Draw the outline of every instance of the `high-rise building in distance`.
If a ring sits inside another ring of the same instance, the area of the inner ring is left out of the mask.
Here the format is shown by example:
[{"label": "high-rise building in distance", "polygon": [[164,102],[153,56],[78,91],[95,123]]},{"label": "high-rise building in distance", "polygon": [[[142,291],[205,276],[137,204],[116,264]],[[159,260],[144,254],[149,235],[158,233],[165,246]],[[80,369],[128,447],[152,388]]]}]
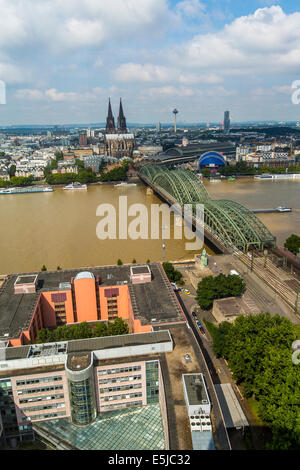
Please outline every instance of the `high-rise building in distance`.
[{"label": "high-rise building in distance", "polygon": [[229,134],[230,130],[230,115],[229,111],[225,111],[224,116],[224,132],[225,134]]},{"label": "high-rise building in distance", "polygon": [[80,133],[79,142],[80,146],[86,146],[87,144],[87,134],[82,133],[81,135]]}]

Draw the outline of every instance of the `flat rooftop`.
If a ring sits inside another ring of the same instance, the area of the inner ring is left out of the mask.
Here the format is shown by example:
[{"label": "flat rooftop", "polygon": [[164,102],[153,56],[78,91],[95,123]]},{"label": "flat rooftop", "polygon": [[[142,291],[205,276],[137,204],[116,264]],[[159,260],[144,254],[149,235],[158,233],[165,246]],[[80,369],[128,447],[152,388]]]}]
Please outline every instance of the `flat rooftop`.
[{"label": "flat rooftop", "polygon": [[17,278],[15,283],[16,285],[23,284],[32,284],[36,281],[37,275],[26,275],[22,276],[22,275]]},{"label": "flat rooftop", "polygon": [[135,346],[140,346],[150,344],[168,342],[172,341],[168,330],[162,330],[153,332],[143,333],[111,336],[76,340],[72,340],[67,342],[52,343],[12,347],[5,348],[5,359],[8,360],[25,359],[25,358],[65,353],[76,355],[91,353],[90,352],[94,351],[115,348]]},{"label": "flat rooftop", "polygon": [[219,400],[223,415],[226,427],[229,428],[236,428],[250,426],[238,400],[233,389],[231,383],[226,384],[215,384],[215,389]]},{"label": "flat rooftop", "polygon": [[203,380],[203,376],[200,374],[189,374],[187,375],[183,375],[183,379],[185,384],[189,402],[190,405],[195,405],[205,403],[209,403],[209,399],[206,390]]},{"label": "flat rooftop", "polygon": [[234,297],[229,298],[219,299],[214,300],[220,310],[225,317],[228,316],[238,316],[242,314],[245,314],[244,309],[244,303],[243,299]]},{"label": "flat rooftop", "polygon": [[131,272],[134,274],[146,274],[150,273],[150,269],[149,269],[148,265],[143,265],[145,266],[132,266],[131,268]]},{"label": "flat rooftop", "polygon": [[[114,286],[124,284],[128,285],[135,318],[140,320],[143,325],[152,323],[153,318],[158,323],[165,323],[185,321],[177,300],[160,263],[148,263],[152,274],[152,281],[144,284],[132,284],[130,278],[130,268],[139,269],[144,269],[144,265],[125,265],[119,266],[87,267],[69,270],[41,272],[9,275],[0,289],[0,339],[18,338],[22,330],[28,329],[40,292],[61,290],[62,284],[70,283],[71,278],[75,278],[77,274],[83,271],[89,271],[99,278],[101,286]],[[14,294],[14,285],[19,276],[32,278],[37,276],[36,287],[36,294]]]},{"label": "flat rooftop", "polygon": [[91,353],[72,353],[74,354],[69,354],[67,360],[67,368],[72,371],[80,371],[85,369],[90,365],[91,361]]}]

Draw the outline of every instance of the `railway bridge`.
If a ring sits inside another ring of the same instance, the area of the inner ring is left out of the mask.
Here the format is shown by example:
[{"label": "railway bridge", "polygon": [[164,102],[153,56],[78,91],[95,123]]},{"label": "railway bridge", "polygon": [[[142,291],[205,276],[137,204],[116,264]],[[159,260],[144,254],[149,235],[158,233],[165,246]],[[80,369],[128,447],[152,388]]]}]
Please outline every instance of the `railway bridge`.
[{"label": "railway bridge", "polygon": [[195,174],[188,170],[176,169],[169,169],[166,167],[155,165],[142,167],[139,172],[140,179],[146,184],[165,201],[171,205],[177,203],[182,207],[186,204],[190,204],[193,209],[193,214],[196,214],[196,204],[204,204],[204,236],[213,243],[217,248],[226,253],[236,250],[246,252],[250,249],[257,249],[262,250],[266,248],[271,248],[276,246],[276,239],[268,229],[254,213],[239,203],[229,200],[212,200],[204,185]]}]

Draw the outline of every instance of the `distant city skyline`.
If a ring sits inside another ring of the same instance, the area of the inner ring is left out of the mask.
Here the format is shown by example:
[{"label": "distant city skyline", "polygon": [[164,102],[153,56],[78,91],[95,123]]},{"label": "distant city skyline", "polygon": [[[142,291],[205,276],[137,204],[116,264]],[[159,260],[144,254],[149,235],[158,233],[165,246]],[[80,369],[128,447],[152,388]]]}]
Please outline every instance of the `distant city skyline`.
[{"label": "distant city skyline", "polygon": [[108,96],[111,98],[113,114],[117,116],[120,96],[126,109],[127,123],[173,123],[172,109],[176,108],[181,112],[178,123],[223,122],[224,110],[230,110],[231,122],[262,121],[298,121],[300,106],[292,103],[292,83],[300,79],[300,6],[295,0],[252,0],[246,3],[232,0],[131,0],[130,4],[124,0],[72,0],[63,3],[58,0],[37,3],[33,0],[0,0],[0,80],[6,84],[6,104],[0,104],[0,125],[46,125],[106,122]]}]

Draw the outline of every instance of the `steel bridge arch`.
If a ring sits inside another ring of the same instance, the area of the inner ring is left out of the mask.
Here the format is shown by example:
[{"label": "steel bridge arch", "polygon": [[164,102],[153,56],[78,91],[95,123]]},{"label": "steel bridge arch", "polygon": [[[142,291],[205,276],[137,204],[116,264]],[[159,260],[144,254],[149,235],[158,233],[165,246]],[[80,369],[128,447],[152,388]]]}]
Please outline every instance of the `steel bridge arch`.
[{"label": "steel bridge arch", "polygon": [[176,199],[176,200],[181,206],[185,204],[187,202],[186,201],[182,193],[182,188],[180,184],[179,187],[175,184],[174,178],[168,173],[170,172],[159,172],[153,177],[152,182],[153,184],[158,186],[163,190]]},{"label": "steel bridge arch", "polygon": [[182,206],[185,204],[192,204],[194,210],[197,204],[204,204],[204,221],[205,225],[210,232],[222,241],[225,246],[238,249],[243,251],[247,251],[251,245],[261,249],[268,245],[276,246],[276,239],[258,217],[252,212],[241,204],[228,200],[212,200],[203,183],[199,180],[195,174],[188,170],[170,170],[166,167],[154,165],[142,167],[140,171],[154,186],[158,186],[161,190],[174,199]]}]

